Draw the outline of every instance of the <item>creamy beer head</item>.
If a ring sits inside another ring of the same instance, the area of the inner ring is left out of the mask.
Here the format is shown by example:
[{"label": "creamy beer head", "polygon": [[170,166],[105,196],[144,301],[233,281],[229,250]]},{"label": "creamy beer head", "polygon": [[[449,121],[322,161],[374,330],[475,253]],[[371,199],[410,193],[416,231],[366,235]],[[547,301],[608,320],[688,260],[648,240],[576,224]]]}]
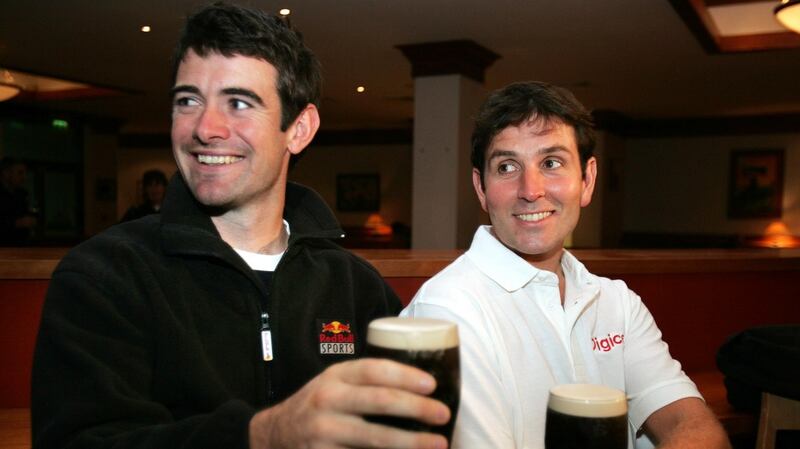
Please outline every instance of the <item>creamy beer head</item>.
[{"label": "creamy beer head", "polygon": [[418,351],[441,350],[458,347],[458,336],[457,327],[454,323],[442,320],[423,318],[386,317],[374,320],[369,324],[367,340],[369,345],[390,349]]},{"label": "creamy beer head", "polygon": [[627,413],[626,395],[622,391],[602,385],[582,384],[566,384],[551,387],[548,406],[552,410],[567,415],[589,418],[605,418],[621,416]]}]

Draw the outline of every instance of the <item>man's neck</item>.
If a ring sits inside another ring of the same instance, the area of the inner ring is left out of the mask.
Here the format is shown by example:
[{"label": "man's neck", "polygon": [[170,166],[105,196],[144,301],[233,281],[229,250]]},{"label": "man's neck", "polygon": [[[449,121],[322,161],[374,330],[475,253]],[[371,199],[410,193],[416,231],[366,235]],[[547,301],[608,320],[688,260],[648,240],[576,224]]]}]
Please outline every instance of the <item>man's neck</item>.
[{"label": "man's neck", "polygon": [[522,257],[532,265],[538,269],[548,271],[556,274],[559,284],[559,289],[562,306],[563,306],[565,297],[565,289],[566,285],[565,277],[561,262],[564,252],[563,248],[559,248],[554,254],[544,256],[540,255],[534,256],[521,254],[520,256]]},{"label": "man's neck", "polygon": [[258,205],[230,210],[221,215],[211,217],[213,223],[223,240],[234,248],[246,251],[264,254],[277,254],[285,251],[288,245],[288,238],[283,221],[283,212],[286,192],[282,190],[270,199],[264,200]]},{"label": "man's neck", "polygon": [[564,250],[560,248],[548,254],[538,254],[536,255],[516,253],[521,257],[536,268],[558,274],[561,272],[561,260]]}]

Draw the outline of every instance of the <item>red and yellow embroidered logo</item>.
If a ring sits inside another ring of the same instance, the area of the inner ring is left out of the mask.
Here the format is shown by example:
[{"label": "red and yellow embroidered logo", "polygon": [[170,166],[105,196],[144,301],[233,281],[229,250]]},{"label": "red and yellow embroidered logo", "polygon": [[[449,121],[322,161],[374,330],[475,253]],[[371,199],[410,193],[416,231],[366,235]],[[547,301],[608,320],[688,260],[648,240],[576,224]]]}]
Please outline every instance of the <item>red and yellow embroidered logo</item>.
[{"label": "red and yellow embroidered logo", "polygon": [[333,321],[329,323],[323,323],[322,326],[321,332],[324,333],[326,332],[335,334],[346,333],[350,334],[350,328],[349,324],[344,324],[338,321]]},{"label": "red and yellow embroidered logo", "polygon": [[319,340],[320,348],[320,354],[329,355],[354,354],[354,348],[355,336],[352,331],[349,323],[345,323],[335,320],[327,322],[323,320],[319,320],[320,326]]}]

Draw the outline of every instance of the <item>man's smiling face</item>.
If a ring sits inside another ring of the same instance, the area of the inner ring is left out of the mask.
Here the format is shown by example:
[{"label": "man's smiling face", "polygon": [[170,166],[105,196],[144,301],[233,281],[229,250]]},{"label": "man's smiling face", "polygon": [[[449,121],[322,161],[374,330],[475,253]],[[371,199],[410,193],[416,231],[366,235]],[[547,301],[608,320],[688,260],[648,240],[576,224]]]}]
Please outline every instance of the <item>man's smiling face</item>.
[{"label": "man's smiling face", "polygon": [[534,261],[559,261],[564,241],[577,224],[581,208],[590,203],[596,174],[596,161],[591,157],[586,164],[586,173],[582,172],[574,129],[558,120],[533,119],[518,126],[510,126],[496,135],[487,149],[483,186],[478,169],[473,169],[473,183],[482,207],[490,216],[494,234],[502,243],[517,253]]},{"label": "man's smiling face", "polygon": [[272,65],[261,59],[237,55],[228,57],[212,52],[202,58],[190,49],[179,66],[173,91],[172,138],[174,155],[180,171],[197,200],[204,205],[228,210],[261,204],[274,190],[274,186],[284,184],[286,168],[290,154],[287,148],[289,130],[281,131],[281,105],[277,90],[277,71]]}]

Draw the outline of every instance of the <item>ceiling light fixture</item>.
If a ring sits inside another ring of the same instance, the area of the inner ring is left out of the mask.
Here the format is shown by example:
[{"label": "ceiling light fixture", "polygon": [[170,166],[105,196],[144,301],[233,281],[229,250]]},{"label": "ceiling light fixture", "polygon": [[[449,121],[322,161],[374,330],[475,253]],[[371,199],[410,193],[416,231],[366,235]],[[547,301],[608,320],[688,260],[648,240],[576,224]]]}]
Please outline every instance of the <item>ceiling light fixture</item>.
[{"label": "ceiling light fixture", "polygon": [[774,13],[778,21],[787,28],[795,32],[800,33],[800,0],[782,0],[780,4],[774,8]]},{"label": "ceiling light fixture", "polygon": [[280,15],[285,17],[291,14],[291,10],[287,8],[284,8],[279,11],[279,13]]},{"label": "ceiling light fixture", "polygon": [[4,101],[14,97],[21,92],[21,87],[15,82],[14,78],[8,70],[4,70],[0,69],[0,101]]},{"label": "ceiling light fixture", "polygon": [[148,33],[151,31],[151,27],[146,25],[141,27],[141,32]]},{"label": "ceiling light fixture", "polygon": [[356,90],[358,93],[362,93],[366,90],[364,86],[358,86],[356,89]]}]

